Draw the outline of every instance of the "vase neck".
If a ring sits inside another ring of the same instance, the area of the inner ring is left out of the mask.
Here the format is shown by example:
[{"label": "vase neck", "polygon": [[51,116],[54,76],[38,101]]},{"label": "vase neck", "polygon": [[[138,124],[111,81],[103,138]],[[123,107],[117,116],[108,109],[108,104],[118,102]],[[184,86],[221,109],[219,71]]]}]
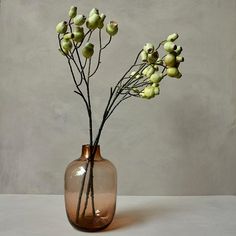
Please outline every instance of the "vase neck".
[{"label": "vase neck", "polygon": [[102,160],[102,157],[100,151],[100,145],[98,145],[95,147],[96,146],[91,146],[88,144],[84,145],[82,145],[82,150],[80,159],[82,159],[87,160],[93,152],[93,150],[97,149],[96,150],[94,157],[94,160]]}]

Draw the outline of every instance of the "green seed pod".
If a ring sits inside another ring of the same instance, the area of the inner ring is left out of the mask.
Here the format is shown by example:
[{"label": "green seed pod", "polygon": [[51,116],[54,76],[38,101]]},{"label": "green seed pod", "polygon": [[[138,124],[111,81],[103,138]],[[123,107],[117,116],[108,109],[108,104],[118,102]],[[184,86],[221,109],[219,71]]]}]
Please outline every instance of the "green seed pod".
[{"label": "green seed pod", "polygon": [[147,53],[143,50],[140,55],[141,59],[143,62],[147,62]]},{"label": "green seed pod", "polygon": [[74,34],[72,33],[68,33],[64,35],[63,38],[65,40],[69,40],[74,38]]},{"label": "green seed pod", "polygon": [[178,76],[179,72],[179,70],[175,67],[169,67],[171,68],[167,68],[167,75],[171,77],[175,77]]},{"label": "green seed pod", "polygon": [[163,78],[163,74],[160,72],[156,72],[152,74],[149,79],[152,83],[159,83]]},{"label": "green seed pod", "polygon": [[150,78],[149,77],[155,72],[155,70],[153,66],[149,66],[147,67],[148,69],[146,73],[146,77]]},{"label": "green seed pod", "polygon": [[180,54],[182,51],[183,50],[181,46],[177,46],[176,50],[175,51],[175,52],[177,56],[180,55]]},{"label": "green seed pod", "polygon": [[165,51],[170,52],[172,52],[177,49],[177,46],[172,42],[166,42],[164,45],[164,47]]},{"label": "green seed pod", "polygon": [[69,40],[64,40],[64,38],[61,42],[62,49],[66,51],[70,51],[72,48],[72,42]]},{"label": "green seed pod", "polygon": [[174,34],[170,34],[167,38],[167,41],[171,41],[172,42],[176,40],[179,36],[177,33],[172,33]]},{"label": "green seed pod", "polygon": [[142,77],[142,75],[138,74],[134,77],[137,79],[143,78]]},{"label": "green seed pod", "polygon": [[73,6],[72,5],[69,11],[69,16],[70,18],[74,18],[76,16],[77,12],[77,7]]},{"label": "green seed pod", "polygon": [[160,88],[161,87],[157,86],[154,88],[154,91],[155,95],[159,95],[160,93]]},{"label": "green seed pod", "polygon": [[80,32],[73,32],[74,36],[73,40],[77,43],[81,42],[83,40],[84,36],[84,32],[82,31]]},{"label": "green seed pod", "polygon": [[176,63],[176,58],[174,54],[170,53],[166,55],[164,59],[165,64],[170,67],[174,67]]},{"label": "green seed pod", "polygon": [[89,13],[89,17],[93,15],[94,14],[100,15],[99,14],[99,10],[97,8],[93,8]]},{"label": "green seed pod", "polygon": [[80,26],[84,24],[86,20],[86,17],[83,15],[76,15],[73,20],[73,21],[76,26]]},{"label": "green seed pod", "polygon": [[101,12],[100,17],[98,25],[98,28],[101,29],[104,27],[104,21],[106,17],[106,15],[102,13]]},{"label": "green seed pod", "polygon": [[114,21],[110,21],[110,23],[108,23],[106,27],[106,31],[110,36],[114,36],[118,31],[118,26],[117,22]]},{"label": "green seed pod", "polygon": [[150,86],[148,86],[143,90],[144,96],[148,99],[150,99],[154,97],[155,95],[155,91],[154,87]]},{"label": "green seed pod", "polygon": [[86,43],[85,47],[82,49],[82,54],[85,58],[89,58],[92,57],[92,56],[94,52],[94,45],[91,43]]},{"label": "green seed pod", "polygon": [[145,92],[140,92],[139,95],[141,98],[146,98],[146,97],[144,93]]},{"label": "green seed pod", "polygon": [[75,26],[74,31],[75,32],[80,32],[84,33],[84,28],[79,26]]},{"label": "green seed pod", "polygon": [[98,27],[99,19],[100,21],[100,16],[98,14],[94,14],[90,16],[87,20],[86,25],[89,29],[93,29],[93,30],[97,28]]},{"label": "green seed pod", "polygon": [[62,34],[66,33],[67,29],[67,22],[65,21],[58,23],[56,27],[56,32]]},{"label": "green seed pod", "polygon": [[149,69],[149,66],[145,68],[142,72],[142,73],[145,77]]},{"label": "green seed pod", "polygon": [[154,53],[148,54],[148,60],[147,58],[148,62],[148,63],[152,64],[156,62],[159,56],[157,51],[152,52]]},{"label": "green seed pod", "polygon": [[143,48],[144,51],[148,54],[153,53],[154,49],[154,45],[150,43],[146,43]]},{"label": "green seed pod", "polygon": [[177,62],[183,62],[184,61],[184,57],[180,56],[177,56],[176,59]]}]

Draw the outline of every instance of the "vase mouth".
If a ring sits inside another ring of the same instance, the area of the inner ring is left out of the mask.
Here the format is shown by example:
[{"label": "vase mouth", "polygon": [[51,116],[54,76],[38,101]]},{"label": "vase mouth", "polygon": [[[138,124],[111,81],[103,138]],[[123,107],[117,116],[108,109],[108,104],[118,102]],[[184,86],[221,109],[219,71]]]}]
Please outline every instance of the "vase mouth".
[{"label": "vase mouth", "polygon": [[101,156],[100,149],[100,145],[92,146],[89,144],[86,144],[82,145],[82,150],[81,157],[87,159],[91,157],[91,153],[94,147],[95,149],[96,147],[96,152],[94,154],[94,159],[99,159],[103,158]]}]

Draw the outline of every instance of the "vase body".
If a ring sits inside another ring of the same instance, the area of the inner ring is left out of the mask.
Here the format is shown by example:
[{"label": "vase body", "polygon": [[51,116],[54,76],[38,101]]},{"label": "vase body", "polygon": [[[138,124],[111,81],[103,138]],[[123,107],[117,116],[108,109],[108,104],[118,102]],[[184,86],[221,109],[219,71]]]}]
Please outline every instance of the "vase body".
[{"label": "vase body", "polygon": [[[115,213],[117,189],[117,176],[115,167],[111,162],[103,158],[100,153],[100,148],[98,145],[95,150],[88,145],[82,145],[82,153],[80,158],[73,161],[67,166],[65,173],[65,189],[64,193],[65,201],[65,206],[68,219],[72,226],[83,231],[98,231],[107,227],[112,221]],[[91,158],[91,153],[93,153],[93,162]]]}]

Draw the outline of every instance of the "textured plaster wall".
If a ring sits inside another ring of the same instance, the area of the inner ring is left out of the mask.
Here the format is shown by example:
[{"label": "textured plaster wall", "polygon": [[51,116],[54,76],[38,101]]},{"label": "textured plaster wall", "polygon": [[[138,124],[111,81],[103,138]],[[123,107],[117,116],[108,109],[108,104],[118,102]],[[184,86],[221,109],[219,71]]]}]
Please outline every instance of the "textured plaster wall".
[{"label": "textured plaster wall", "polygon": [[171,33],[177,31],[181,35],[179,42],[183,47],[186,60],[182,66],[183,76],[182,80],[168,79],[163,82],[161,88],[161,96],[150,101],[142,100],[131,100],[121,106],[106,125],[101,142],[103,156],[111,160],[118,169],[119,182],[118,186],[119,194],[140,195],[194,195],[217,194],[236,194],[236,46],[236,0],[230,0],[135,0],[131,1],[123,0],[92,0],[70,1],[1,0],[0,12],[0,193],[48,193],[61,194],[63,190],[63,177],[65,166],[80,155],[81,144],[88,142],[86,113],[83,104],[73,92],[73,85],[67,65],[63,57],[58,54],[55,25],[66,17],[68,8],[73,4],[79,5],[80,12],[87,12],[94,6],[102,9],[107,15],[107,19],[115,19],[119,22],[120,30],[110,46],[104,53],[101,68],[92,82],[95,125],[98,125],[108,92],[108,87],[117,81],[132,61],[136,53],[146,41],[157,43]]}]

